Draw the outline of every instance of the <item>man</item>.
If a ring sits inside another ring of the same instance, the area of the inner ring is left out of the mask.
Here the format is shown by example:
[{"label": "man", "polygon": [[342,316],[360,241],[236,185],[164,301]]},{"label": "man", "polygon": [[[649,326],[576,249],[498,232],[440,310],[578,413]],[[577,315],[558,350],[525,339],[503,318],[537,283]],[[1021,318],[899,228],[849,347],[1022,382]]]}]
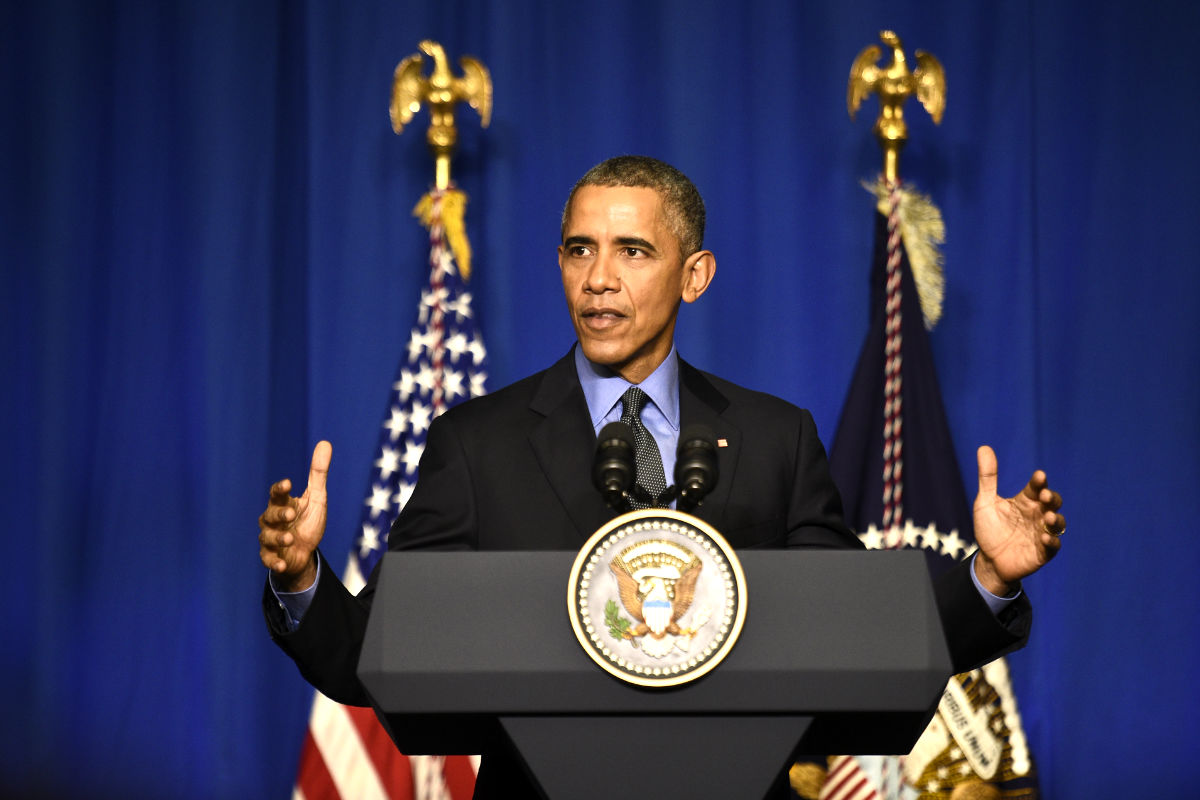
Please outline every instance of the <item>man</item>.
[{"label": "man", "polygon": [[[716,269],[714,254],[701,248],[705,221],[702,198],[688,179],[671,166],[645,157],[617,157],[592,168],[573,188],[564,210],[558,262],[578,345],[549,369],[449,411],[431,425],[415,491],[390,532],[390,549],[576,549],[613,514],[589,481],[595,434],[607,423],[621,417],[633,386],[647,395],[639,417],[656,440],[664,475],[670,475],[681,425],[703,423],[729,444],[719,450],[720,484],[695,513],[720,531],[734,547],[861,547],[842,520],[841,504],[810,414],[777,398],[748,390],[693,368],[675,356],[673,335],[680,304],[698,301],[710,284]],[[263,605],[273,637],[317,688],[340,703],[368,703],[354,672],[375,585],[373,575],[359,597],[350,596],[316,553],[325,525],[325,481],[332,452],[324,441],[315,448],[307,489],[296,498],[287,479],[274,485],[260,523],[260,557],[271,573]],[[1058,511],[1062,503],[1039,470],[1016,498],[996,497],[996,458],[989,447],[979,448],[979,491],[974,510],[978,556],[940,581],[937,594],[956,672],[967,669],[1024,643],[1032,612],[1018,584],[1057,553],[1065,521]],[[476,796],[511,796],[527,780],[499,735],[482,762]]]}]

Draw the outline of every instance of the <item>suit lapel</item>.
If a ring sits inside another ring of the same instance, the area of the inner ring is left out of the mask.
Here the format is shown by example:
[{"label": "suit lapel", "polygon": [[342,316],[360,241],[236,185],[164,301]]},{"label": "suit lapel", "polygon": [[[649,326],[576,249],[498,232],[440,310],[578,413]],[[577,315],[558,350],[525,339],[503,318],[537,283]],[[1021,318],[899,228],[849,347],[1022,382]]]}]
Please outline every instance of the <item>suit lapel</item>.
[{"label": "suit lapel", "polygon": [[595,437],[586,403],[575,369],[572,350],[547,370],[530,403],[530,408],[544,419],[531,430],[529,439],[543,474],[581,535],[580,543],[612,517],[612,512],[606,507],[600,494],[590,483],[595,441]]},{"label": "suit lapel", "polygon": [[681,430],[692,424],[701,424],[710,428],[716,436],[719,474],[717,487],[692,514],[707,522],[719,531],[723,530],[730,492],[741,452],[742,432],[723,415],[731,402],[699,371],[680,359],[680,410]]}]

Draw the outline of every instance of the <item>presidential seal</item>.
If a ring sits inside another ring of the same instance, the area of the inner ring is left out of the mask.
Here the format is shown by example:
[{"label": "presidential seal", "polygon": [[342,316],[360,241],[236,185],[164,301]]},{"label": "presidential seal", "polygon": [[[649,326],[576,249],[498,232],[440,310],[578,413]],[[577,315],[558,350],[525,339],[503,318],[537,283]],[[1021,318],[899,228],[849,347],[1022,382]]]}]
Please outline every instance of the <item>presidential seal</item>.
[{"label": "presidential seal", "polygon": [[715,529],[691,515],[668,509],[649,509],[625,513],[596,531],[580,551],[573,565],[568,588],[568,611],[574,632],[587,654],[606,671],[624,681],[642,686],[661,687],[678,685],[696,679],[716,667],[735,644],[746,616],[745,578],[735,552]]}]

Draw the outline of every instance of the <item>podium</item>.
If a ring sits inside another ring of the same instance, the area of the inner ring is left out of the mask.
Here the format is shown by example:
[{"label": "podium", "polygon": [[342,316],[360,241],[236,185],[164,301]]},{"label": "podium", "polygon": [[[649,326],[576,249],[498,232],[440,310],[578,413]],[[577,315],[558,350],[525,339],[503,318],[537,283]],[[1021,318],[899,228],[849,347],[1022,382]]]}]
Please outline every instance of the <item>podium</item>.
[{"label": "podium", "polygon": [[739,550],[746,578],[747,616],[740,638],[723,662],[706,676],[674,688],[645,688],[624,683],[598,667],[580,647],[567,616],[567,588],[574,552],[393,552],[385,555],[357,673],[397,746],[406,754],[477,753],[493,744],[498,725],[549,798],[613,798],[635,793],[650,796],[760,798],[797,754],[907,753],[926,726],[953,672],[923,554],[915,551]]}]

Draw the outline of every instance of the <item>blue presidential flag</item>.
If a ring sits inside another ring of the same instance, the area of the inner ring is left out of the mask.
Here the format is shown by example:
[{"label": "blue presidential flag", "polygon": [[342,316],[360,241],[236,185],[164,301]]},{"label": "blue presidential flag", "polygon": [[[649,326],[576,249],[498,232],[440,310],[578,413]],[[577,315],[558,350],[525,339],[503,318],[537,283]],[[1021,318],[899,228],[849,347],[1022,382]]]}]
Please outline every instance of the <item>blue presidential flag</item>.
[{"label": "blue presidential flag", "polygon": [[[919,548],[925,552],[932,574],[942,572],[975,552],[971,513],[944,410],[928,333],[941,313],[942,275],[938,249],[943,233],[940,214],[929,200],[904,188],[875,186],[879,203],[870,280],[870,324],[830,452],[831,470],[842,494],[847,521],[868,548]],[[800,797],[839,800],[993,797],[1029,800],[1039,797],[1036,771],[1021,722],[1006,662],[1002,659],[951,679],[939,704],[939,710],[911,752],[903,757],[837,756],[821,764],[799,763],[792,770],[792,787]]]}]

